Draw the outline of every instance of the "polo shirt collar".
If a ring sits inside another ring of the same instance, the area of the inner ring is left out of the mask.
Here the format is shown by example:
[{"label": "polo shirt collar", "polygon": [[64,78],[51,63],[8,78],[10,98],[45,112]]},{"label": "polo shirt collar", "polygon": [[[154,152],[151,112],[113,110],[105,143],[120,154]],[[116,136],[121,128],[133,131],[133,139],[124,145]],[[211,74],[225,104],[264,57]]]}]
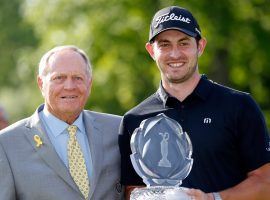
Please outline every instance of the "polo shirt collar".
[{"label": "polo shirt collar", "polygon": [[[210,87],[212,81],[209,81],[206,75],[203,74],[200,79],[199,83],[198,84],[195,88],[194,91],[188,96],[195,96],[200,98],[205,101],[211,89],[211,85]],[[164,107],[167,105],[168,106],[173,105],[175,101],[179,101],[178,100],[167,92],[166,91],[162,85],[162,81],[161,80],[159,88],[157,91],[157,93],[159,97],[163,103]]]},{"label": "polo shirt collar", "polygon": [[198,84],[195,88],[193,92],[192,91],[191,95],[195,95],[199,97],[203,100],[206,100],[207,98],[207,97],[212,89],[213,83],[212,85],[213,81],[209,80],[206,75],[203,74],[201,77],[201,78]]}]

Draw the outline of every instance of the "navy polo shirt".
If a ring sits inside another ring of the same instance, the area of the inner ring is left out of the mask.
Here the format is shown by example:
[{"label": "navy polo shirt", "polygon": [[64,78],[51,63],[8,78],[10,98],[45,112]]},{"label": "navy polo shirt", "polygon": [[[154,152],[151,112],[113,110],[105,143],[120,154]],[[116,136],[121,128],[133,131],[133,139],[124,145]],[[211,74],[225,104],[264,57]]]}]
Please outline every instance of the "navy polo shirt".
[{"label": "navy polo shirt", "polygon": [[187,178],[183,180],[182,186],[190,188],[196,188],[208,192],[219,191],[234,186],[244,180],[249,172],[269,162],[270,162],[269,141],[269,137],[264,118],[261,111],[258,106],[249,94],[242,92],[220,85],[209,80],[203,75],[194,91],[182,102],[167,93],[161,85],[155,93],[124,115],[120,129],[119,142],[121,157],[121,180],[123,185],[143,185],[142,179],[137,174],[134,170],[130,160],[131,149],[130,148],[130,138],[133,132],[140,124],[144,119],[155,116],[160,113],[163,113],[169,117],[179,122],[183,129],[190,137],[193,147],[193,152],[192,157],[194,161],[192,169]]}]

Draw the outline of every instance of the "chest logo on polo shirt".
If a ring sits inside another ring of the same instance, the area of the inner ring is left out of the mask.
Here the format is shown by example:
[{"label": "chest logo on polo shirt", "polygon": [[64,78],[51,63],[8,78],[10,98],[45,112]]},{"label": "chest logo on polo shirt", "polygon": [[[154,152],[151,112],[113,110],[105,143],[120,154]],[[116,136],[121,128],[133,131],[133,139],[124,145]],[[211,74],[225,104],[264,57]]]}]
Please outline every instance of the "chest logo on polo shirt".
[{"label": "chest logo on polo shirt", "polygon": [[211,118],[204,118],[203,122],[205,123],[203,124],[210,124],[212,120]]}]

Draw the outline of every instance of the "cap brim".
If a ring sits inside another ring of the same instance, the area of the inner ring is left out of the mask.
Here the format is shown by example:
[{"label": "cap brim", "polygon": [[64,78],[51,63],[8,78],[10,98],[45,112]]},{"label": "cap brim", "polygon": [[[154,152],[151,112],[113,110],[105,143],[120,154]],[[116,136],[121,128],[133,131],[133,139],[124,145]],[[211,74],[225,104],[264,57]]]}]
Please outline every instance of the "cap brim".
[{"label": "cap brim", "polygon": [[197,33],[196,33],[189,31],[185,29],[182,29],[178,27],[168,27],[170,28],[163,29],[158,32],[154,35],[153,35],[151,39],[149,39],[149,42],[153,41],[154,38],[159,34],[165,31],[170,30],[177,30],[186,34],[192,37],[196,38],[197,36],[201,36]]}]

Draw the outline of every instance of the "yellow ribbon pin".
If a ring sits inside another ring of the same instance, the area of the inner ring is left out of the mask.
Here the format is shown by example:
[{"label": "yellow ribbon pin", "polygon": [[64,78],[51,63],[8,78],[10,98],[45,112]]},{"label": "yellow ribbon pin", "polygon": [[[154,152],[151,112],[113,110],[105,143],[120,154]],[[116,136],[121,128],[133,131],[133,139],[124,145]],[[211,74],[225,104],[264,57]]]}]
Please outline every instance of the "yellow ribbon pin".
[{"label": "yellow ribbon pin", "polygon": [[34,140],[36,143],[36,147],[40,147],[43,143],[40,137],[38,136],[40,135],[34,135]]}]

